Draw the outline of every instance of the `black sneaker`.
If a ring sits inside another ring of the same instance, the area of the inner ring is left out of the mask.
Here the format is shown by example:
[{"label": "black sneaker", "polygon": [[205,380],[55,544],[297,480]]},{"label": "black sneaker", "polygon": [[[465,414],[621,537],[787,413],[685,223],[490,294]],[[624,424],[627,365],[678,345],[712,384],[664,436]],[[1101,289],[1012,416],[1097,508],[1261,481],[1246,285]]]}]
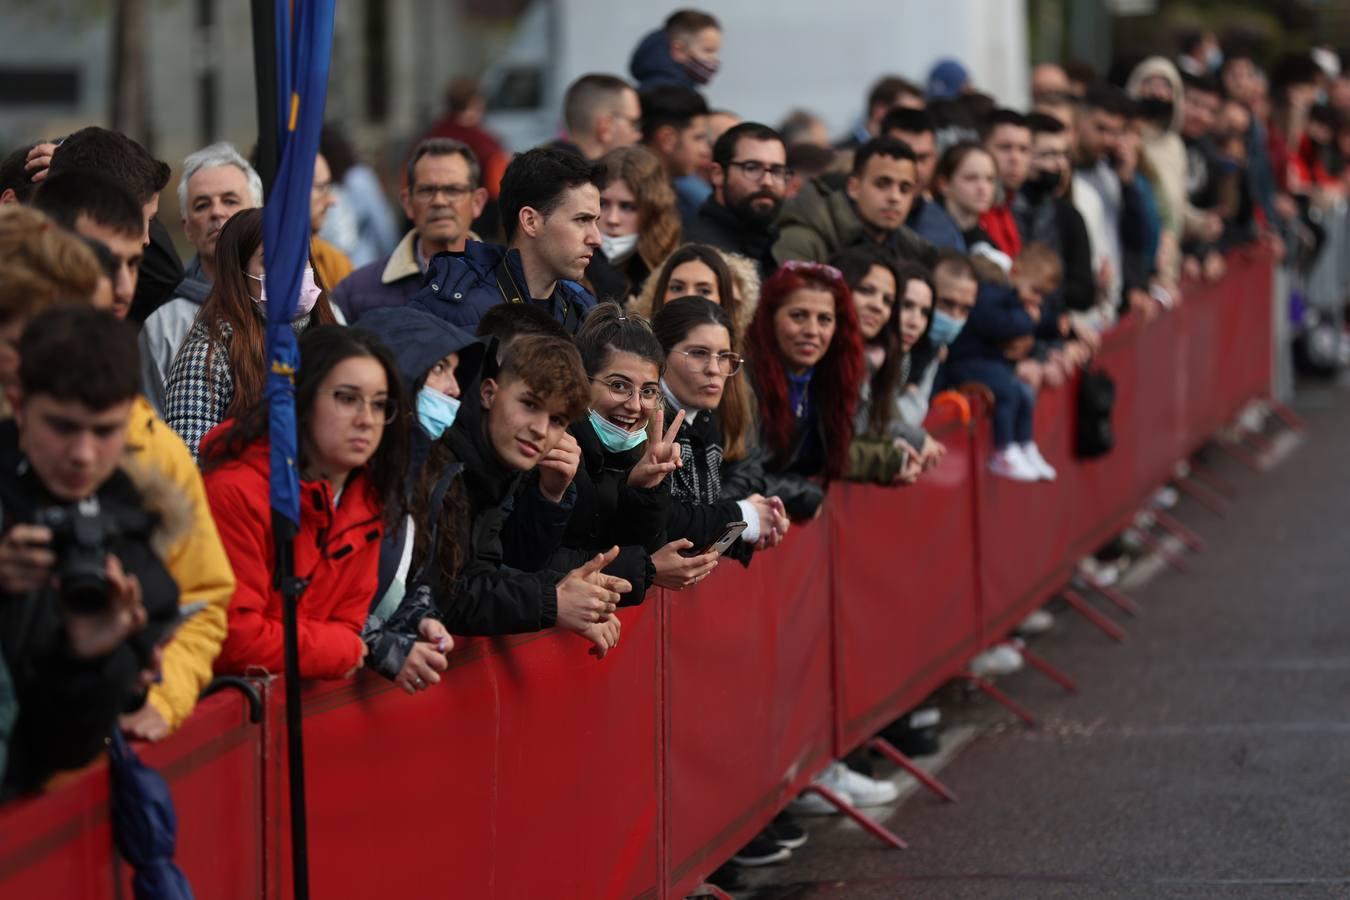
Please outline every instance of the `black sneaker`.
[{"label": "black sneaker", "polygon": [[897,720],[881,731],[880,735],[902,753],[911,758],[935,755],[941,748],[940,713],[934,706],[913,711]]},{"label": "black sneaker", "polygon": [[745,867],[760,867],[784,862],[791,857],[791,851],[775,842],[768,830],[758,835],[748,844],[732,857],[732,862]]},{"label": "black sneaker", "polygon": [[801,827],[792,815],[785,811],[778,814],[769,826],[767,830],[778,845],[790,850],[799,849],[807,843],[808,835],[805,829]]},{"label": "black sneaker", "polygon": [[721,890],[731,892],[743,890],[746,886],[741,867],[733,862],[728,862],[718,868],[706,878],[706,882],[715,886]]}]

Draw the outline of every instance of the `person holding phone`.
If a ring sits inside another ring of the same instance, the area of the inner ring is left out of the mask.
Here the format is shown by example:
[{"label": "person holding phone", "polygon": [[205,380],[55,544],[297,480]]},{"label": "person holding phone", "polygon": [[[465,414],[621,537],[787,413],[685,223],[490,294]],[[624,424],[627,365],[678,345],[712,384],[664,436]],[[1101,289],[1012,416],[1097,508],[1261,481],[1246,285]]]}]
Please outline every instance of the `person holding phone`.
[{"label": "person holding phone", "polygon": [[697,546],[683,537],[668,541],[667,521],[671,492],[669,477],[683,464],[676,436],[687,415],[682,411],[666,422],[660,380],[665,355],[647,320],[623,314],[617,304],[605,303],[592,310],[577,336],[577,344],[590,384],[590,399],[586,418],[573,422],[570,430],[581,449],[581,463],[576,474],[577,500],[560,550],[555,554],[552,567],[565,570],[617,544],[618,557],[605,571],[627,580],[633,589],[624,597],[624,604],[640,603],[652,585],[678,590],[700,582],[718,565],[717,553],[685,554]]},{"label": "person holding phone", "polygon": [[741,414],[740,394],[748,390],[742,378],[743,359],[736,350],[735,329],[726,308],[700,296],[686,296],[662,305],[653,322],[653,331],[666,353],[667,367],[661,382],[668,416],[683,411],[686,416],[676,437],[683,465],[671,475],[672,503],[667,521],[669,534],[687,537],[698,547],[713,545],[736,522],[745,526],[725,554],[748,564],[753,549],[764,549],[782,542],[790,523],[780,498],[755,493],[739,496],[724,460],[725,434],[740,444],[754,440],[753,421]]}]

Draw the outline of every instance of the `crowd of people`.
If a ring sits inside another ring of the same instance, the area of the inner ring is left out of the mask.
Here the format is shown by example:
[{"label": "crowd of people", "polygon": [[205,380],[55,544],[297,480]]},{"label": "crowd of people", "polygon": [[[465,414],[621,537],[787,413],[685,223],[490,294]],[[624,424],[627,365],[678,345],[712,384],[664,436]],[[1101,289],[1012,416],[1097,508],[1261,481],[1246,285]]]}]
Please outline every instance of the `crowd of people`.
[{"label": "crowd of people", "polygon": [[[302,516],[294,548],[301,676],[341,680],[369,667],[413,695],[441,681],[457,635],[508,635],[556,628],[576,633],[601,658],[621,642],[620,607],[701,583],[724,561],[767,566],[791,529],[818,517],[840,479],[904,489],[941,466],[946,448],[923,427],[932,404],[984,402],[993,410],[993,475],[1030,484],[1057,477],[1035,441],[1035,398],[1087,366],[1121,316],[1151,321],[1182,304],[1187,279],[1221,279],[1228,248],[1261,240],[1278,253],[1315,238],[1316,208],[1350,185],[1350,81],[1326,52],[1285,56],[1269,72],[1204,35],[1187,40],[1179,58],[1155,56],[1101,74],[1084,65],[1037,64],[1029,108],[1001,108],[954,59],[938,63],[923,85],[886,75],[866,93],[856,129],[834,142],[813,114],[793,110],[778,127],[709,107],[700,90],[719,70],[722,28],[710,14],[681,9],[637,46],[631,76],[591,73],[573,83],[560,112],[567,137],[511,157],[482,128],[482,98],[462,82],[450,90],[450,111],[407,155],[397,202],[410,227],[401,236],[375,176],[335,129],[325,132],[311,193],[312,238],[293,323],[301,349],[296,388]],[[283,619],[268,492],[263,181],[244,153],[224,142],[191,153],[176,170],[182,237],[195,251],[184,265],[157,208],[174,172],[128,136],[92,125],[58,140],[36,137],[0,162],[0,509],[0,768],[6,797],[40,788],[55,772],[87,764],[112,728],[151,742],[179,728],[212,676],[281,672]],[[799,799],[735,858],[744,866],[778,862],[807,839],[795,815],[834,811],[813,794]],[[860,806],[890,802],[896,791],[859,757],[833,763],[820,780]],[[886,735],[915,755],[935,749],[939,712],[925,707],[895,722]],[[1000,645],[971,662],[976,673],[998,675],[1020,666],[1015,645]],[[1047,627],[1044,612],[1021,624],[1027,634]]]}]

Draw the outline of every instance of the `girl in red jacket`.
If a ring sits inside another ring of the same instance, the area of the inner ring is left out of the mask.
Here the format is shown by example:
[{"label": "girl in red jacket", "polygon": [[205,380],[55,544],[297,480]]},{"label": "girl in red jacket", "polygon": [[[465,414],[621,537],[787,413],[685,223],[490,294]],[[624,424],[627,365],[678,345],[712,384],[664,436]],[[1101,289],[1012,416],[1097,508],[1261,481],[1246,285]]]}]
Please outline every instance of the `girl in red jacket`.
[{"label": "girl in red jacket", "polygon": [[[397,416],[401,403],[401,383],[391,354],[370,332],[325,325],[307,330],[300,340],[301,363],[296,388],[302,521],[294,545],[294,572],[305,583],[298,608],[300,676],[331,679],[349,676],[361,666],[366,650],[360,635],[376,587],[379,550],[386,521],[397,519],[407,457],[406,417]],[[214,669],[223,675],[261,670],[278,674],[283,668],[282,596],[274,584],[275,558],[269,498],[267,408],[264,401],[238,421],[223,423],[204,439],[205,487],[212,511],[235,572],[237,587],[229,608],[228,633]]]}]

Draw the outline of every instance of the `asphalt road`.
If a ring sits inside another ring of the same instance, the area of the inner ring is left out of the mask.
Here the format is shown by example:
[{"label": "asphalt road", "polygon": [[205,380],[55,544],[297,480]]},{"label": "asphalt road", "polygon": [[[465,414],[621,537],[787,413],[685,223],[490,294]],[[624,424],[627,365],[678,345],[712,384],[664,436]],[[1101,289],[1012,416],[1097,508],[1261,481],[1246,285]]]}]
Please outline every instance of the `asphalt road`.
[{"label": "asphalt road", "polygon": [[1209,542],[1186,575],[1167,571],[1133,595],[1146,610],[1138,621],[1111,612],[1130,632],[1118,646],[1080,619],[1063,612],[1054,630],[1031,646],[1077,679],[1081,693],[1071,697],[1037,673],[1025,671],[1002,681],[1005,689],[1041,716],[1041,727],[1027,730],[981,698],[960,704],[948,718],[977,724],[980,732],[939,774],[962,798],[956,806],[919,792],[881,817],[911,845],[907,852],[888,850],[840,820],[807,820],[813,838],[787,865],[755,873],[757,900],[829,898],[1350,898],[1350,462],[1350,393],[1327,387],[1301,397],[1299,408],[1309,421],[1308,440],[1285,463],[1260,477],[1223,458],[1215,466],[1240,489],[1231,514],[1223,519],[1184,501],[1177,514]]}]

